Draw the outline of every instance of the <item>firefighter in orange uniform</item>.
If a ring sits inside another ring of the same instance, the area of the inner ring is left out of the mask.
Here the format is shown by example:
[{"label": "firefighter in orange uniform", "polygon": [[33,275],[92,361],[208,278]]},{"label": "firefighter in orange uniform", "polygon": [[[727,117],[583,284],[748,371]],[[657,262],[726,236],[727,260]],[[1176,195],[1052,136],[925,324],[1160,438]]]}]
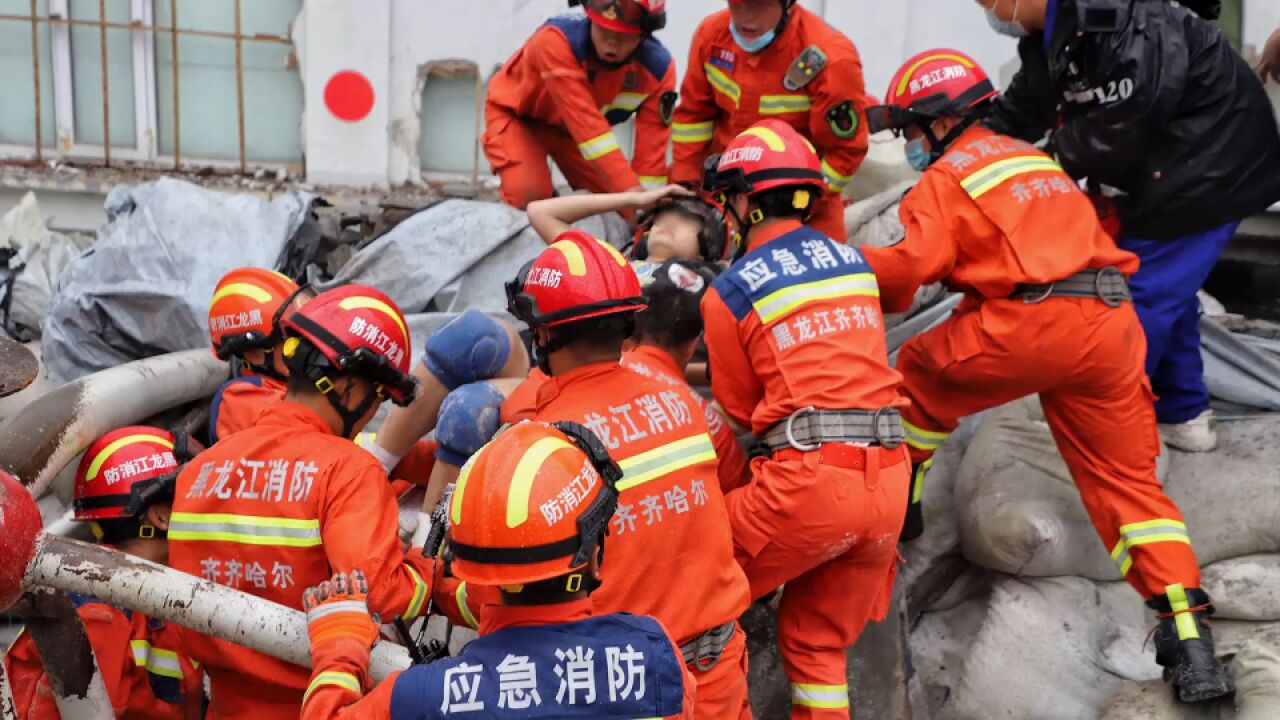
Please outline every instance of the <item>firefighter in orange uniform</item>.
[{"label": "firefighter in orange uniform", "polygon": [[[575,424],[526,422],[503,431],[466,464],[451,501],[451,544],[457,575],[493,589],[499,602],[488,606],[479,636],[454,657],[416,666],[392,676],[361,698],[370,684],[368,676],[369,647],[378,630],[365,608],[362,573],[337,577],[308,592],[305,599],[315,668],[302,716],[306,720],[346,718],[408,720],[465,715],[532,720],[572,717],[611,718],[693,718],[694,683],[673,640],[654,618],[617,613],[600,615],[592,594],[599,591],[606,531],[619,499],[616,484],[623,474],[596,437]],[[549,517],[541,511],[550,504],[561,505],[563,512]]]},{"label": "firefighter in orange uniform", "polygon": [[898,408],[906,403],[897,390],[901,377],[889,367],[876,278],[858,252],[803,224],[823,188],[823,175],[813,146],[787,123],[773,118],[750,128],[726,147],[708,189],[723,194],[745,244],[745,254],[715,282],[702,301],[713,394],[729,418],[763,438],[772,455],[752,460],[750,483],[726,496],[737,556],[758,599],[786,583],[779,610],[778,635],[784,667],[792,682],[792,718],[848,718],[849,706],[845,651],[856,640],[868,620],[884,618],[896,571],[896,544],[907,502],[909,466]]},{"label": "firefighter in orange uniform", "polygon": [[1120,249],[1100,225],[1089,199],[1054,160],[1025,142],[993,133],[981,123],[995,89],[974,60],[953,50],[933,50],[912,58],[893,78],[884,105],[867,111],[873,130],[891,129],[906,134],[908,159],[925,174],[904,199],[900,213],[907,232],[899,245],[863,249],[880,278],[887,310],[905,311],[920,285],[942,281],[967,297],[945,323],[905,343],[897,362],[911,406],[903,412],[908,442],[917,468],[913,499],[919,496],[930,456],[963,417],[1031,393],[1039,393],[1048,424],[1098,533],[1127,580],[1163,618],[1155,634],[1157,659],[1188,702],[1229,693],[1231,684],[1216,656],[1206,617],[1213,611],[1201,586],[1197,560],[1179,510],[1164,493],[1155,475],[1159,446],[1150,388],[1144,373],[1145,341],[1125,279],[1139,267],[1137,257]]},{"label": "firefighter in orange uniform", "polygon": [[865,106],[863,73],[858,52],[848,37],[828,25],[821,17],[789,0],[729,0],[729,7],[706,18],[695,33],[675,115],[672,138],[674,144],[672,181],[696,185],[702,179],[703,163],[710,154],[720,152],[743,131],[765,117],[784,121],[810,140],[819,153],[826,191],[816,198],[810,217],[813,228],[843,243],[846,239],[842,194],[868,151],[868,134],[860,119]]},{"label": "firefighter in orange uniform", "polygon": [[300,288],[285,275],[267,269],[248,267],[230,271],[219,281],[210,305],[208,322],[214,354],[221,360],[239,359],[242,374],[227,382],[215,393],[210,409],[210,442],[216,442],[221,438],[253,425],[264,410],[276,404],[284,397],[288,371],[280,352],[281,339],[279,325],[283,315],[300,306],[311,296],[310,290]]},{"label": "firefighter in orange uniform", "polygon": [[[166,533],[169,524],[175,479],[182,463],[190,459],[187,437],[149,426],[122,427],[103,436],[88,447],[76,473],[73,501],[74,519],[91,523],[98,541],[128,554],[161,564],[168,560]],[[85,627],[115,716],[127,720],[195,720],[201,717],[203,675],[183,650],[183,628],[76,593],[68,593]],[[19,717],[25,720],[57,720],[61,717],[38,651],[30,635],[24,632],[15,640],[4,660]]]},{"label": "firefighter in orange uniform", "polygon": [[[749,603],[747,583],[732,557],[732,542],[719,481],[715,450],[707,422],[689,391],[621,366],[622,344],[633,335],[636,314],[645,302],[636,274],[617,250],[584,232],[566,231],[508,286],[509,311],[533,329],[536,361],[549,378],[536,392],[536,419],[577,421],[596,433],[626,474],[619,484],[620,500],[611,525],[609,562],[603,569],[604,585],[591,596],[598,611],[652,615],[679,641],[686,663],[698,682],[697,718],[748,717],[745,638],[737,620]],[[549,521],[569,509],[564,502],[546,502],[535,509]]]},{"label": "firefighter in orange uniform", "polygon": [[[370,606],[388,621],[398,616],[409,622],[422,613],[430,588],[432,562],[417,551],[404,552],[398,536],[398,512],[386,475],[372,455],[350,442],[386,398],[402,405],[412,401],[416,387],[408,372],[409,334],[400,311],[382,292],[353,284],[326,291],[283,321],[284,355],[290,375],[285,399],[262,414],[252,431],[232,435],[195,458],[179,477],[169,535],[174,568],[300,610],[303,591],[340,571],[363,568],[371,584]],[[211,711],[214,718],[293,717],[299,713],[309,675],[307,669],[216,639],[193,635],[187,644],[193,656],[203,663],[212,683]]]},{"label": "firefighter in orange uniform", "polygon": [[[665,0],[575,0],[570,5],[583,4],[587,16],[563,15],[548,20],[490,81],[486,102],[483,148],[495,174],[500,177],[502,201],[522,210],[532,201],[552,197],[554,190],[547,160],[549,154],[573,188],[595,192],[613,192],[667,183],[667,148],[675,102],[675,66],[667,49],[652,34],[666,25]],[[634,160],[628,163],[611,128],[635,116]]]}]

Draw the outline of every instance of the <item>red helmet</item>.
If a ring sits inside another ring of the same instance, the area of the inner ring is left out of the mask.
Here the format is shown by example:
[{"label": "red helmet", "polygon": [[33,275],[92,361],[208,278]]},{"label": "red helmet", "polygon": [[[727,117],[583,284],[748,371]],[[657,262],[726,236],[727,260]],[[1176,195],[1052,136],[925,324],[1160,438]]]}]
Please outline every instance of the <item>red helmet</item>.
[{"label": "red helmet", "polygon": [[920,53],[906,62],[894,76],[885,95],[884,104],[867,108],[869,130],[873,133],[888,129],[898,131],[913,124],[927,125],[936,118],[959,115],[993,97],[997,92],[983,69],[969,56],[956,50],[938,49]]},{"label": "red helmet", "polygon": [[650,34],[662,29],[666,25],[665,0],[569,0],[570,7],[582,5],[591,21],[596,24],[613,31],[630,34]]},{"label": "red helmet", "polygon": [[306,302],[299,294],[300,288],[284,274],[262,268],[246,267],[230,271],[218,282],[209,308],[208,323],[214,353],[221,359],[226,360],[252,349],[269,350],[280,342],[279,321],[287,309]]},{"label": "red helmet", "polygon": [[600,547],[608,524],[616,508],[618,493],[616,486],[623,473],[591,431],[575,423],[561,422],[552,425],[528,420],[504,430],[463,465],[450,502],[450,546],[454,559],[451,570],[458,578],[473,583],[491,585],[520,585],[561,577],[585,566]]},{"label": "red helmet", "polygon": [[607,243],[581,230],[568,230],[557,236],[556,241],[520,272],[515,280],[506,284],[509,311],[518,319],[532,326],[550,327],[574,321],[624,312],[638,312],[646,305],[636,273],[619,251]]},{"label": "red helmet", "polygon": [[200,448],[183,433],[175,434],[159,428],[146,426],[130,426],[115,430],[101,437],[86,450],[76,472],[73,498],[74,518],[78,520],[109,520],[140,517],[152,503],[170,498],[179,470]]},{"label": "red helmet", "polygon": [[816,194],[825,190],[825,181],[817,154],[812,144],[789,124],[777,119],[767,119],[759,122],[741,133],[728,145],[720,156],[714,173],[706,179],[708,190],[718,193],[755,195],[768,190],[785,187],[809,188]]},{"label": "red helmet", "polygon": [[[397,405],[406,406],[414,400],[416,384],[410,374],[410,335],[402,313],[392,300],[376,289],[358,285],[345,285],[323,292],[281,322],[287,338],[283,351],[287,359],[306,365],[305,372],[323,394],[329,395],[333,387],[332,372],[359,376],[376,383],[379,396],[385,392]],[[300,357],[304,345],[299,340],[304,340],[317,351],[310,357]]]}]

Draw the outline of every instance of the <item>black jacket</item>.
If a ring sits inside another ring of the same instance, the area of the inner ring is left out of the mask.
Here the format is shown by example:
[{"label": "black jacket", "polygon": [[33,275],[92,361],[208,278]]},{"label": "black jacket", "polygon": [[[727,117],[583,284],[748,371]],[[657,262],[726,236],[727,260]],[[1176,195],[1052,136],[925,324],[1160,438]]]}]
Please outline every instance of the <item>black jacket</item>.
[{"label": "black jacket", "polygon": [[1280,134],[1273,109],[1258,79],[1217,27],[1169,0],[1058,0],[1059,8],[1046,45],[1044,33],[1036,33],[1018,43],[1022,66],[1007,89],[993,104],[987,124],[996,131],[1036,142],[1052,129],[1051,147],[1072,177],[1089,179],[1091,187],[1109,186],[1125,194],[1115,198],[1126,235],[1167,239],[1211,229],[1259,212],[1280,200]]}]

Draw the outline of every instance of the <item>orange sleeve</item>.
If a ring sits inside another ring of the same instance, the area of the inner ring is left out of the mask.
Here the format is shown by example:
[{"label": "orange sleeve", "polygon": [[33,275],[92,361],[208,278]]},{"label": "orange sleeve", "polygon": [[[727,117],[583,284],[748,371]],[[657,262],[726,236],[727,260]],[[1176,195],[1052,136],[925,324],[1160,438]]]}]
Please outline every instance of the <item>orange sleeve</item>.
[{"label": "orange sleeve", "polygon": [[708,352],[713,396],[730,421],[742,427],[750,427],[750,418],[763,396],[763,388],[753,369],[738,334],[738,322],[720,296],[714,287],[704,295],[701,305],[705,325],[704,336]]},{"label": "orange sleeve", "polygon": [[531,38],[525,49],[528,57],[537,70],[542,81],[542,86],[555,102],[567,131],[577,144],[584,158],[594,163],[608,184],[604,192],[619,192],[635,187],[639,181],[618,144],[612,129],[597,105],[591,90],[588,77],[575,56],[568,41],[561,32],[552,27],[544,27]]},{"label": "orange sleeve", "polygon": [[366,696],[362,696],[370,681],[368,670],[370,649],[354,638],[338,637],[312,646],[313,672],[303,702],[300,720],[390,720],[392,690],[400,672],[393,674],[381,683]]},{"label": "orange sleeve", "polygon": [[668,178],[667,150],[671,137],[670,117],[664,117],[662,110],[663,96],[675,93],[675,63],[670,62],[666,74],[659,82],[657,88],[641,105],[636,116],[634,153],[632,166],[642,184],[651,187],[665,185]]},{"label": "orange sleeve", "polygon": [[712,437],[717,456],[718,466],[718,476],[723,493],[727,493],[743,484],[749,477],[749,463],[746,453],[739,442],[733,428],[715,405],[707,403],[695,394],[704,412]]},{"label": "orange sleeve", "polygon": [[810,136],[819,155],[829,191],[837,193],[843,192],[862,163],[868,150],[868,130],[864,122],[866,105],[865,88],[862,68],[858,52],[851,45],[834,54],[828,66],[815,79],[809,123]]},{"label": "orange sleeve", "polygon": [[673,156],[671,181],[681,183],[691,182],[700,184],[702,179],[702,166],[714,134],[715,125],[720,113],[703,66],[707,52],[705,36],[708,21],[704,21],[695,33],[691,46],[688,63],[680,91],[679,104],[675,110],[672,130]]},{"label": "orange sleeve", "polygon": [[146,683],[146,667],[138,667],[133,658],[131,643],[134,625],[119,609],[101,603],[93,602],[80,607],[79,612],[111,702],[120,715],[130,704],[130,694],[134,685],[134,673],[140,674],[144,680],[142,687],[150,692],[150,685]]},{"label": "orange sleeve", "polygon": [[926,172],[919,183],[907,194],[900,206],[900,218],[905,228],[905,237],[895,245],[882,248],[864,246],[860,249],[875,272],[881,295],[880,300],[885,313],[904,312],[910,308],[916,291],[920,286],[938,282],[949,276],[956,262],[954,231],[947,221],[949,215],[942,210],[956,203],[968,203],[970,198],[957,186],[950,190],[945,177],[935,172]]},{"label": "orange sleeve", "polygon": [[334,573],[362,569],[368,579],[370,590],[368,601],[370,612],[379,614],[385,622],[398,616],[410,621],[421,615],[429,598],[433,563],[417,549],[404,550],[398,534],[398,509],[389,484],[378,463],[365,453],[361,458],[341,467],[350,469],[347,474],[339,473],[329,479],[327,495],[321,509],[321,535],[329,565]]},{"label": "orange sleeve", "polygon": [[497,588],[490,586],[473,586],[455,577],[445,575],[443,562],[437,564],[437,571],[433,589],[433,608],[435,613],[444,617],[457,626],[478,629],[481,618],[481,609],[486,603],[493,604],[499,601]]},{"label": "orange sleeve", "polygon": [[[390,473],[390,479],[394,482],[403,481],[423,488],[427,487],[436,460],[435,452],[439,444],[432,440],[418,440]],[[394,494],[402,492],[404,487]]]}]

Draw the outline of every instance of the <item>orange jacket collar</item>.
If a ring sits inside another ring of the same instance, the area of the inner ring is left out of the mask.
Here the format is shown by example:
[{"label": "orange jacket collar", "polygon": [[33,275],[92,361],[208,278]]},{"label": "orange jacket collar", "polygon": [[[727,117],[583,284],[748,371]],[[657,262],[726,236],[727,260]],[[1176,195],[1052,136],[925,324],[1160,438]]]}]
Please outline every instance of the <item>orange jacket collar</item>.
[{"label": "orange jacket collar", "polygon": [[641,344],[624,354],[624,363],[628,355],[656,369],[664,370],[676,378],[684,378],[684,372],[673,357],[665,350],[652,344]]},{"label": "orange jacket collar", "polygon": [[751,251],[781,236],[804,227],[799,221],[791,220],[780,220],[769,226],[764,228],[752,230],[748,239],[748,251]]},{"label": "orange jacket collar", "polygon": [[565,373],[551,377],[539,389],[537,395],[537,406],[539,413],[560,394],[573,385],[583,380],[618,370],[620,366],[619,361],[607,360],[587,364]]},{"label": "orange jacket collar", "polygon": [[574,622],[593,616],[593,606],[590,597],[581,600],[551,605],[518,606],[502,605],[485,605],[479,629],[479,635],[487,635],[500,630],[513,627],[542,625]]},{"label": "orange jacket collar", "polygon": [[289,427],[301,432],[310,429],[330,434],[335,434],[331,426],[316,412],[298,403],[290,401],[282,401],[275,406],[267,410],[262,416],[259,424],[268,425],[279,425]]}]

